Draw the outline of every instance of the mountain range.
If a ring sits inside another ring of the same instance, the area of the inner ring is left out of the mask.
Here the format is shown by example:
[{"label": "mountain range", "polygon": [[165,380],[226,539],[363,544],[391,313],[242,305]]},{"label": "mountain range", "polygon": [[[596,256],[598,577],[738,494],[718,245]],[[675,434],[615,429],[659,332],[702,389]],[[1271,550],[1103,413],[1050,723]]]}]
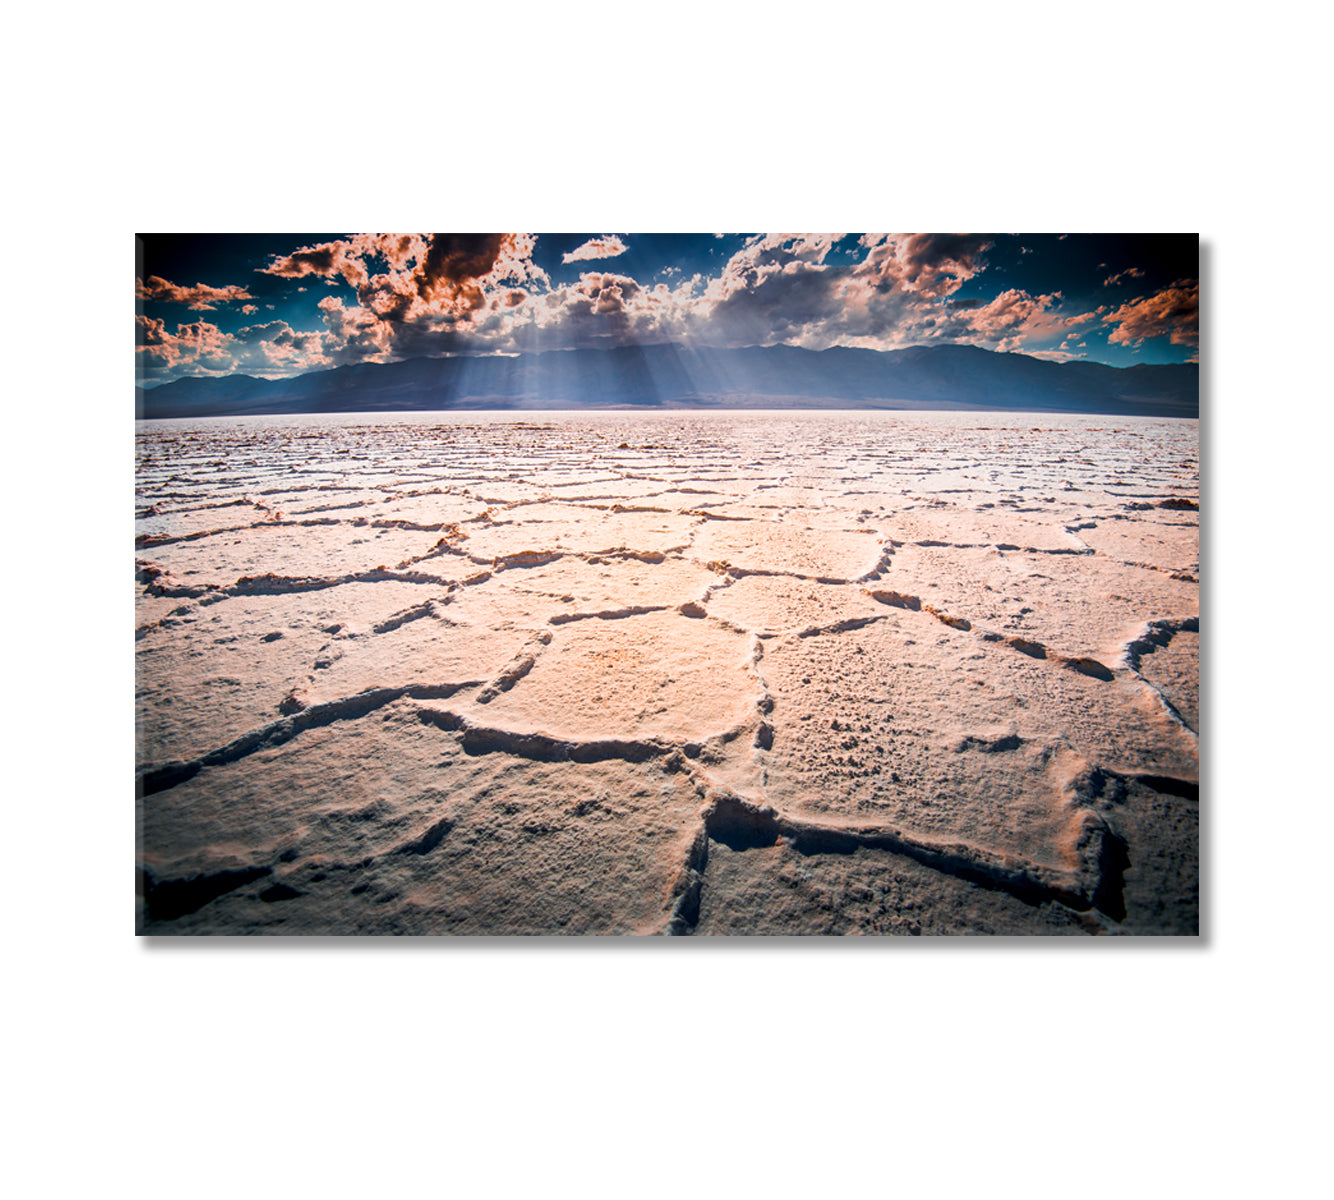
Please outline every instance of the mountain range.
[{"label": "mountain range", "polygon": [[731,349],[663,344],[558,351],[516,356],[461,356],[411,359],[387,364],[361,363],[274,381],[243,375],[183,378],[151,389],[136,388],[136,417],[146,419],[262,414],[510,409],[649,408],[846,408],[996,410],[1199,417],[1198,364],[1143,365],[1121,368],[1088,361],[1057,362],[958,344],[884,351],[837,347],[818,352],[784,345]]}]

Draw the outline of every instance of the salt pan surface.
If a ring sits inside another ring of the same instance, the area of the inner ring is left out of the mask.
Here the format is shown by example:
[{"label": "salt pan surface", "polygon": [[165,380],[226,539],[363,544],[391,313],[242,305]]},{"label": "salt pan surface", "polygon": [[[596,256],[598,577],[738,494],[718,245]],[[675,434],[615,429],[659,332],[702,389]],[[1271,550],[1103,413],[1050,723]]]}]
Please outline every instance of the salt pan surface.
[{"label": "salt pan surface", "polygon": [[137,478],[138,928],[147,933],[1007,933],[1195,933],[1198,928],[1198,429],[1195,421],[967,413],[606,413],[236,418],[140,425]]}]

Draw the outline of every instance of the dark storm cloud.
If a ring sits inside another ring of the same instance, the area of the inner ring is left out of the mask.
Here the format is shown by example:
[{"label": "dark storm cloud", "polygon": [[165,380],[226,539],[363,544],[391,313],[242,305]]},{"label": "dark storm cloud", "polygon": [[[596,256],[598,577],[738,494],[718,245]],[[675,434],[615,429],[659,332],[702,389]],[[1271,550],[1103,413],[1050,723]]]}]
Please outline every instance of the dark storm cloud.
[{"label": "dark storm cloud", "polygon": [[299,353],[304,353],[319,346],[320,338],[318,334],[312,333],[297,333],[289,328],[274,336],[271,340],[275,346],[289,348]]},{"label": "dark storm cloud", "polygon": [[476,290],[476,281],[490,273],[497,263],[504,245],[506,234],[441,234],[432,234],[420,273],[418,289],[424,299],[431,300],[442,294],[457,294],[469,288]]},{"label": "dark storm cloud", "polygon": [[707,319],[726,340],[757,343],[784,340],[788,335],[830,318],[838,306],[833,286],[843,273],[797,262],[791,270],[783,269],[758,277],[754,269],[747,266],[737,278],[744,285],[730,291],[707,311]]},{"label": "dark storm cloud", "polygon": [[456,328],[454,319],[448,315],[434,318],[428,317],[386,327],[382,325],[379,332],[382,340],[387,333],[389,339],[376,342],[375,332],[366,330],[366,345],[387,345],[394,358],[428,357],[473,352],[485,352],[487,345],[477,343],[466,326],[462,329]]},{"label": "dark storm cloud", "polygon": [[321,334],[312,332],[299,332],[292,329],[284,320],[274,320],[269,322],[241,328],[233,335],[236,342],[245,345],[264,343],[301,354],[311,351],[318,351],[321,341]]},{"label": "dark storm cloud", "polygon": [[375,276],[359,289],[360,303],[386,322],[401,323],[411,318],[448,309],[460,314],[476,312],[485,306],[486,299],[481,281],[493,271],[506,247],[509,234],[447,234],[435,233],[430,236],[423,257],[411,273],[400,271]]}]

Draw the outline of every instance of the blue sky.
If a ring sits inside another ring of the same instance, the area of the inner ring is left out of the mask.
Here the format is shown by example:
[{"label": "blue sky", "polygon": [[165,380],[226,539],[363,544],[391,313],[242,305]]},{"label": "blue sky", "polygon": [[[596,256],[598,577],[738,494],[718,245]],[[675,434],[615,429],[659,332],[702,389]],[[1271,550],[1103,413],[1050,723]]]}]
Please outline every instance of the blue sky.
[{"label": "blue sky", "polygon": [[795,345],[815,350],[842,345],[889,351],[916,345],[961,343],[1064,361],[1084,359],[1121,366],[1198,360],[1198,240],[1196,235],[1028,234],[366,234],[141,234],[136,239],[136,380],[147,387],[185,376],[251,375],[275,378],[352,364],[451,354],[508,354],[624,344]]}]

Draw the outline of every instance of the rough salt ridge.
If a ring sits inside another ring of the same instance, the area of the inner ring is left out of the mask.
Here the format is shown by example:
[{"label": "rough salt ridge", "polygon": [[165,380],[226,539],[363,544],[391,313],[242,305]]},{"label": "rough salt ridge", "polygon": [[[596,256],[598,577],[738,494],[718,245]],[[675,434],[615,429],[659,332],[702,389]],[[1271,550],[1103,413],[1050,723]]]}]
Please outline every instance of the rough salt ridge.
[{"label": "rough salt ridge", "polygon": [[1020,414],[782,413],[468,415],[227,419],[140,425],[137,472],[138,929],[146,933],[781,934],[1178,934],[1198,931],[1198,423]]}]

